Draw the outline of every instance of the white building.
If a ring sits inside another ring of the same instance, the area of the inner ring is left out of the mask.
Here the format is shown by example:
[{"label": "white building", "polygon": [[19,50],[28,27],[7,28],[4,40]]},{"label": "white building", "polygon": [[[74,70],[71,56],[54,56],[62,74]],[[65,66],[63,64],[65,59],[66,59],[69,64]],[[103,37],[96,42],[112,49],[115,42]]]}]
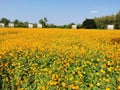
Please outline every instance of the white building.
[{"label": "white building", "polygon": [[39,28],[42,28],[42,24],[37,24],[38,29]]},{"label": "white building", "polygon": [[114,29],[114,25],[107,25],[107,29],[112,30]]},{"label": "white building", "polygon": [[14,26],[14,23],[9,23],[8,27],[9,26],[11,28],[15,27]]},{"label": "white building", "polygon": [[28,24],[29,29],[30,28],[33,28],[33,24]]},{"label": "white building", "polygon": [[4,23],[0,23],[0,27],[4,28],[5,26],[5,24]]},{"label": "white building", "polygon": [[72,29],[77,29],[77,25],[72,25]]}]

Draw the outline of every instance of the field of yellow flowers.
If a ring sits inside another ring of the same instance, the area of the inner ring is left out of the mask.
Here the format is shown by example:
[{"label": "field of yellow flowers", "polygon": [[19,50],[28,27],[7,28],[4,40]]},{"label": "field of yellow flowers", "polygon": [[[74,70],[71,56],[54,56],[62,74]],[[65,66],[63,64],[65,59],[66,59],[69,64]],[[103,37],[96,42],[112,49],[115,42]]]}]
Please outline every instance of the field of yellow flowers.
[{"label": "field of yellow flowers", "polygon": [[4,28],[0,28],[0,90],[120,90],[120,30],[86,30],[82,29],[78,30],[62,29],[38,29]]}]

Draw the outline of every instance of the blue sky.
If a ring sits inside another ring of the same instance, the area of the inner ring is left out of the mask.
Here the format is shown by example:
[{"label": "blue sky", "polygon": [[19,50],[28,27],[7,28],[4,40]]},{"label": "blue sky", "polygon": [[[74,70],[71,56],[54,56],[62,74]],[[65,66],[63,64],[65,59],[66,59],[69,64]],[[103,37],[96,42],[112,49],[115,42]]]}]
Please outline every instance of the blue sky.
[{"label": "blue sky", "polygon": [[0,18],[1,18],[5,17],[12,21],[13,21],[16,19],[23,21],[28,21],[32,23],[38,23],[39,19],[44,18],[42,17],[47,17],[47,18],[49,22],[47,23],[51,23],[59,25],[67,24],[73,22],[77,24],[77,23],[81,23],[87,18],[92,18],[97,17],[114,14],[118,12],[120,9],[120,0],[0,0]]}]

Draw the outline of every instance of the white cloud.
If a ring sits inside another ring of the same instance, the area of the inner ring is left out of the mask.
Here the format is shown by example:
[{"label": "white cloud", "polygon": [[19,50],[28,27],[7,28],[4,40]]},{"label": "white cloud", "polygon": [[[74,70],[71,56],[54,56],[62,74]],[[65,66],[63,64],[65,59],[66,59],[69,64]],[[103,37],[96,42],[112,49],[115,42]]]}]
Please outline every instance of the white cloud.
[{"label": "white cloud", "polygon": [[94,10],[90,11],[90,13],[95,14],[99,12],[98,10]]}]

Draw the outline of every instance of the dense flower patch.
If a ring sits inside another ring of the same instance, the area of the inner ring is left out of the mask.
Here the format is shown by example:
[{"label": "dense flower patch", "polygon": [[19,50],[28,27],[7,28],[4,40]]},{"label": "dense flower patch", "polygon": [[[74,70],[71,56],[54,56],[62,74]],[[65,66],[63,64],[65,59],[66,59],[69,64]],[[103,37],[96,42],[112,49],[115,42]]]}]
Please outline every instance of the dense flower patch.
[{"label": "dense flower patch", "polygon": [[0,30],[0,85],[0,89],[3,90],[120,90],[120,44],[111,42],[112,38],[119,38],[120,32],[120,31],[115,30],[111,31],[107,30],[78,30],[46,29],[10,29],[5,28]]}]

